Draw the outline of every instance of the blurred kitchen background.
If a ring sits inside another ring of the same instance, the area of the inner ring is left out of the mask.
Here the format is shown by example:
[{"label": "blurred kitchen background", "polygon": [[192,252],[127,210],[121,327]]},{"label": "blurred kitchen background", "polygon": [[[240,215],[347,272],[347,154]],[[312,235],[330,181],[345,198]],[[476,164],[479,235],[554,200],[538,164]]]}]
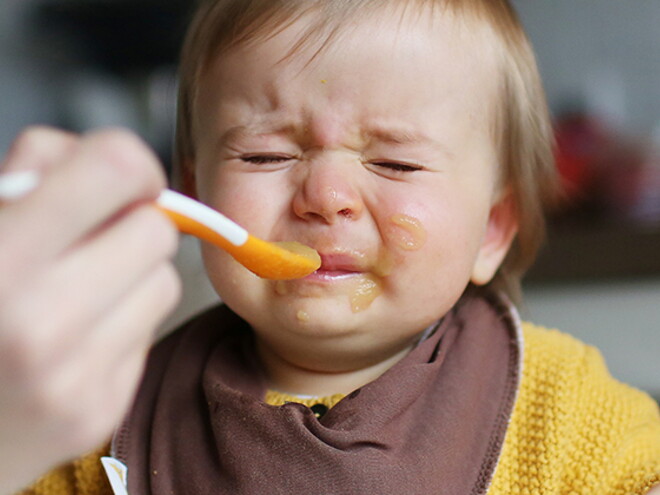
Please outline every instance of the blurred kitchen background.
[{"label": "blurred kitchen background", "polygon": [[[558,145],[557,157],[568,199],[552,220],[549,242],[527,280],[523,316],[541,324],[562,329],[602,349],[613,376],[660,396],[660,0],[514,0],[535,46],[555,121]],[[0,155],[6,152],[17,133],[25,126],[38,123],[55,125],[78,131],[111,125],[131,127],[153,146],[168,169],[175,108],[177,51],[194,1],[188,0],[0,0]],[[178,259],[187,287],[182,305],[165,327],[169,328],[190,314],[216,300],[199,264],[195,241],[185,238]]]}]

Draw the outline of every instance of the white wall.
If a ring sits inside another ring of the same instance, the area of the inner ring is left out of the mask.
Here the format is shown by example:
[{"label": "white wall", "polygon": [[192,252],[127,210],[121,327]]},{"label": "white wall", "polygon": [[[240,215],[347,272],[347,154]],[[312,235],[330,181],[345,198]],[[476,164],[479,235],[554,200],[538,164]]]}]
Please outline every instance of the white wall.
[{"label": "white wall", "polygon": [[38,58],[31,48],[26,36],[26,14],[33,0],[0,0],[0,154],[4,154],[16,134],[25,126],[36,123],[53,123],[56,118],[56,101],[53,97],[53,87],[52,68]]},{"label": "white wall", "polygon": [[550,102],[554,108],[561,107],[569,99],[581,99],[590,109],[611,118],[615,123],[635,133],[645,134],[660,123],[660,0],[513,0],[524,24],[535,46]]},{"label": "white wall", "polygon": [[522,311],[523,317],[538,324],[562,330],[598,348],[603,353],[611,373],[620,380],[643,389],[660,399],[660,279],[654,280],[625,282],[606,284],[588,284],[553,287],[535,287],[526,289],[525,306]]}]

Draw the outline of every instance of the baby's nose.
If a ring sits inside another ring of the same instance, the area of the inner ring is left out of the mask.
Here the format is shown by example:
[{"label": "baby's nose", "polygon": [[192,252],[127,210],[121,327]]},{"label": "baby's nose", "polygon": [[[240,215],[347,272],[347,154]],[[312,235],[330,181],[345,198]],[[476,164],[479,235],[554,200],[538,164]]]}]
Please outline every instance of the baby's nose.
[{"label": "baby's nose", "polygon": [[327,224],[333,224],[340,220],[350,219],[355,220],[361,216],[364,207],[361,195],[356,187],[354,175],[348,167],[341,167],[331,163],[310,163],[305,171],[305,175],[300,184],[294,198],[293,207],[295,214],[307,220],[320,220]]}]

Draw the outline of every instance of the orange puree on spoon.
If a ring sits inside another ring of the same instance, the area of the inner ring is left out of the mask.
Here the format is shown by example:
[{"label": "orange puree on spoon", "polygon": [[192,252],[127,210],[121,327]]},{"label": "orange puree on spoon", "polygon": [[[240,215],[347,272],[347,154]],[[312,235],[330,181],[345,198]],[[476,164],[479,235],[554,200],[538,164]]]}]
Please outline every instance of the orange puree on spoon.
[{"label": "orange puree on spoon", "polygon": [[273,244],[293,253],[294,253],[308,259],[319,266],[321,262],[320,256],[316,250],[308,246],[295,241],[290,241],[286,242],[274,242]]}]

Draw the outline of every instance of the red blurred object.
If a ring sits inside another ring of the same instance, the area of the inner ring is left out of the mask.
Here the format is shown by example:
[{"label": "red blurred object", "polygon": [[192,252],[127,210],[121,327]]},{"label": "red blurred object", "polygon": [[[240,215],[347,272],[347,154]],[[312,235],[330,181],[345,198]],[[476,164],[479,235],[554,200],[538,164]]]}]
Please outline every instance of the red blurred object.
[{"label": "red blurred object", "polygon": [[597,190],[600,202],[605,208],[609,216],[616,219],[631,220],[638,224],[651,225],[660,225],[660,145],[655,142],[639,142],[631,141],[621,143],[608,154],[608,159],[602,163],[602,171]]},{"label": "red blurred object", "polygon": [[611,144],[611,136],[605,126],[598,120],[586,114],[578,112],[565,114],[557,119],[555,126],[556,149],[555,153],[556,163],[562,182],[566,199],[571,206],[589,199],[592,187],[597,177],[597,169],[604,156],[606,150]]}]

